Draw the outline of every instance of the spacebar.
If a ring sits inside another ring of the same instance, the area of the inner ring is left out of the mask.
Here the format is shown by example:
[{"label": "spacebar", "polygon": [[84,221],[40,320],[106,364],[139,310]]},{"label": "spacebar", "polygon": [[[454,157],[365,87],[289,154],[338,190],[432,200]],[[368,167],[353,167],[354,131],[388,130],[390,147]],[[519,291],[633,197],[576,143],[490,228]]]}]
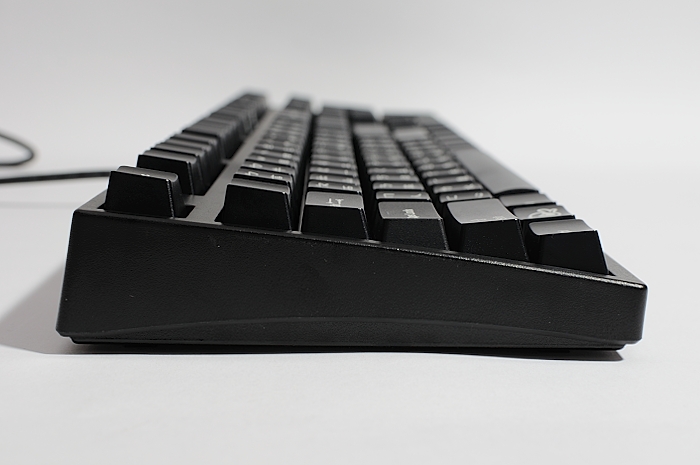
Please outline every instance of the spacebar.
[{"label": "spacebar", "polygon": [[537,192],[537,189],[529,183],[489,156],[481,152],[477,149],[460,149],[452,151],[456,157],[471,174],[495,196],[506,194],[522,193],[529,192]]}]

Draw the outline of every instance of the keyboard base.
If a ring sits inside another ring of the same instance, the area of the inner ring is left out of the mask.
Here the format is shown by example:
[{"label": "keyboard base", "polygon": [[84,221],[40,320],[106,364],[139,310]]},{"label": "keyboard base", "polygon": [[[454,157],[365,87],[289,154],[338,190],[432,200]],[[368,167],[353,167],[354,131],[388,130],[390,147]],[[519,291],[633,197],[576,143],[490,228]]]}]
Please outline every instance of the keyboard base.
[{"label": "keyboard base", "polygon": [[364,241],[249,229],[178,218],[166,219],[111,213],[101,210],[104,192],[75,212],[74,216],[57,328],[58,332],[78,342],[131,343],[182,343],[295,346],[547,348],[585,348],[618,349],[641,338],[647,287],[609,257],[605,257],[613,275],[600,275],[509,260]]},{"label": "keyboard base", "polygon": [[83,336],[71,338],[77,343],[166,343],[259,346],[304,346],[377,347],[509,348],[592,349],[619,350],[625,343],[614,344],[609,341],[574,339],[561,334],[551,334],[514,328],[492,327],[486,325],[451,322],[401,321],[338,319],[295,318],[290,319],[243,322],[223,322],[207,324],[180,325],[167,328],[152,328],[142,331],[136,330],[116,331],[112,333],[96,335],[92,338]]}]

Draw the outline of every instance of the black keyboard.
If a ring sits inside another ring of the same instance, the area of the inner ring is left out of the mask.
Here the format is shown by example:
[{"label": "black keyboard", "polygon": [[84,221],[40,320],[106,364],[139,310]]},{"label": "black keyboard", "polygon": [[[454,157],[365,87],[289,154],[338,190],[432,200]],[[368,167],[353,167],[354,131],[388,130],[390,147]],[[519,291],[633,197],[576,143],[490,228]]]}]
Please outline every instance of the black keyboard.
[{"label": "black keyboard", "polygon": [[57,331],[79,343],[184,343],[298,346],[575,348],[617,349],[641,339],[647,290],[644,284],[603,252],[597,231],[431,115],[385,115],[380,121],[368,110],[325,107],[315,115],[308,101],[293,98],[283,110],[268,110],[264,96],[245,94],[138,156],[135,167],[122,166],[111,173],[108,189],[74,212]]}]

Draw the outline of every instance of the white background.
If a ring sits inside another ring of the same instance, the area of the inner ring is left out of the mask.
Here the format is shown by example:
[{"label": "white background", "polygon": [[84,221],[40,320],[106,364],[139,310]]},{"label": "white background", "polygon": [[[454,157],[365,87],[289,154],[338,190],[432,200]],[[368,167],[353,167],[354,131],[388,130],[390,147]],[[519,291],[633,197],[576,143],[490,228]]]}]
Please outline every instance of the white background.
[{"label": "white background", "polygon": [[[244,90],[264,91],[275,108],[293,94],[312,96],[314,102],[351,103],[380,110],[431,110],[599,231],[606,251],[650,286],[644,339],[618,352],[568,357],[493,356],[488,354],[380,353],[244,354],[224,351],[165,353],[78,347],[53,331],[72,210],[106,187],[105,179],[0,187],[0,460],[4,463],[402,463],[699,463],[700,424],[697,284],[700,124],[700,3],[694,1],[434,1],[80,2],[0,1],[0,128],[33,143],[40,157],[22,169],[0,168],[0,176],[132,165],[140,152]],[[0,142],[0,158],[10,159],[17,149]]]}]

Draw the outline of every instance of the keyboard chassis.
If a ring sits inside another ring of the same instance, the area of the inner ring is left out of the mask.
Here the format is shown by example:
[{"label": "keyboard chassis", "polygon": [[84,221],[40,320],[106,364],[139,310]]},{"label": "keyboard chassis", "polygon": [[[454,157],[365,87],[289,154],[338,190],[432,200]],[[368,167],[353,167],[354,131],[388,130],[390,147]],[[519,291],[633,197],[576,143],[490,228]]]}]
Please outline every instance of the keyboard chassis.
[{"label": "keyboard chassis", "polygon": [[204,196],[187,196],[186,203],[194,207],[187,217],[166,219],[103,211],[105,191],[74,212],[57,331],[79,343],[173,343],[308,346],[536,348],[618,349],[641,339],[647,291],[646,285],[606,255],[610,276],[510,260],[376,242],[229,226],[216,222],[228,182],[269,125],[275,112],[269,111]]}]

